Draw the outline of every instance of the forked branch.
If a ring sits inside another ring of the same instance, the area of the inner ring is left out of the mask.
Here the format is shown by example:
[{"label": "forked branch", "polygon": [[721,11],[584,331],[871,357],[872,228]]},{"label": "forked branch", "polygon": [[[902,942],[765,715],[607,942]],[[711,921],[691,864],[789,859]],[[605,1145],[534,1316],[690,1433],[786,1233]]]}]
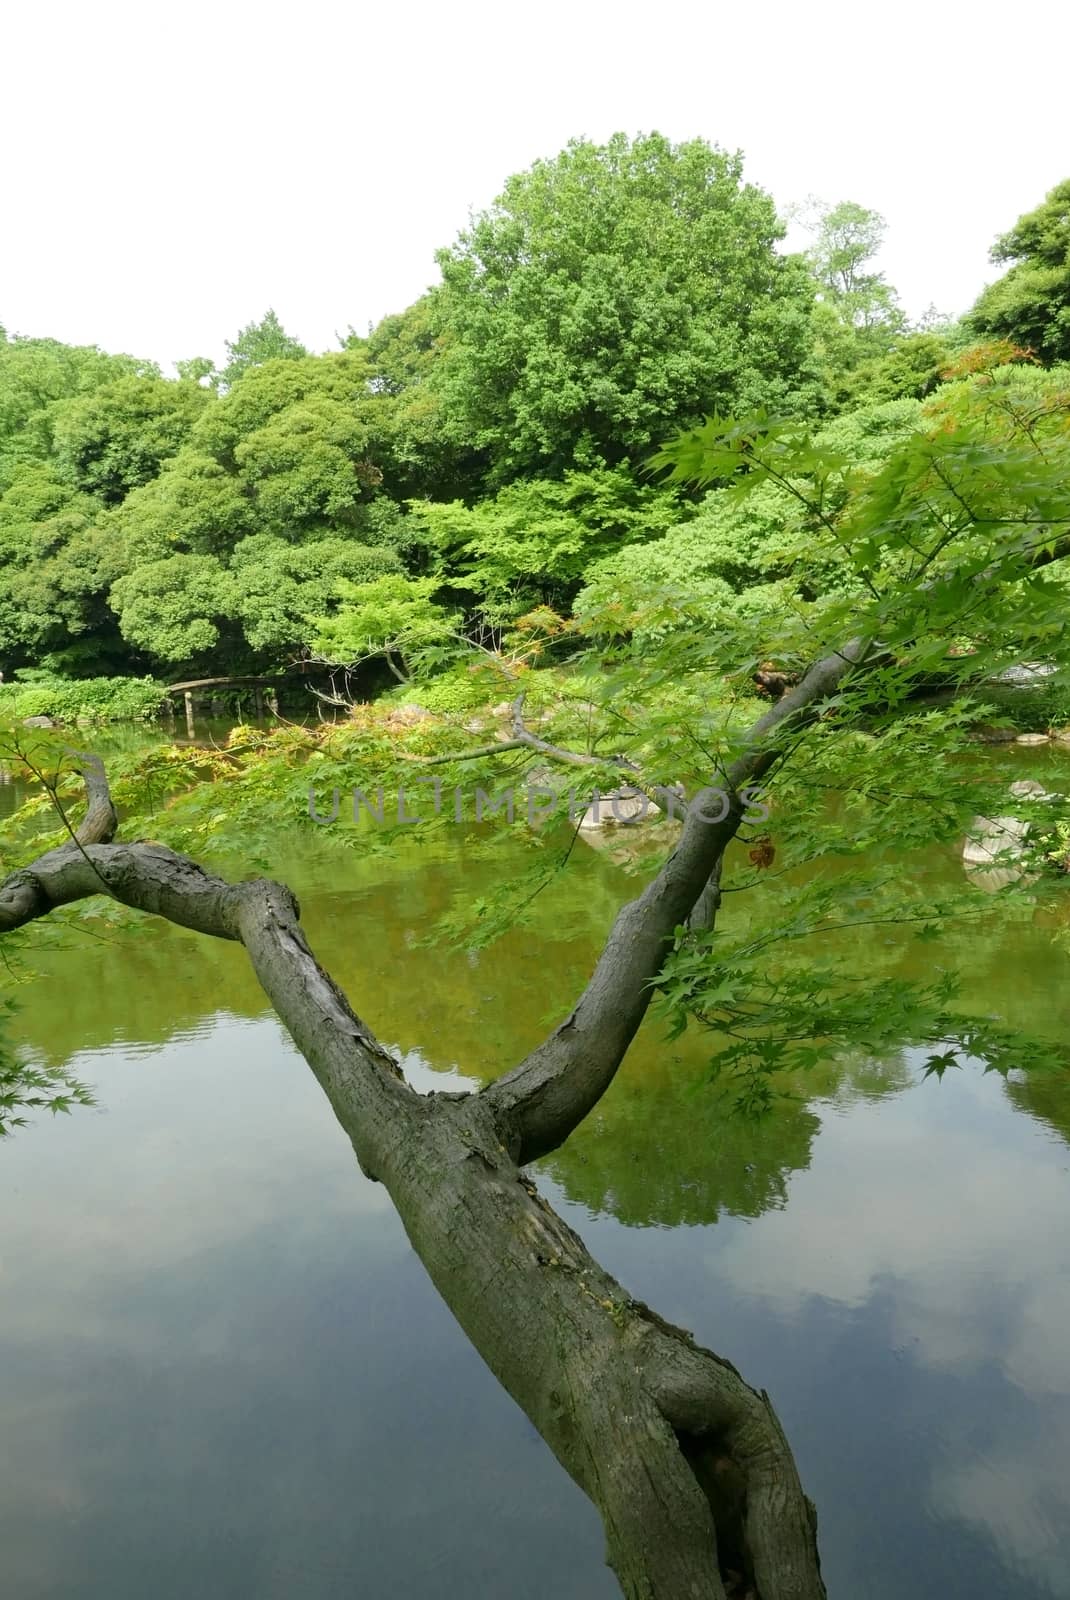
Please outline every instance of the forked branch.
[{"label": "forked branch", "polygon": [[[485,1096],[419,1096],[405,1084],[393,1057],[372,1035],[311,952],[300,927],[298,902],[286,887],[267,880],[230,884],[159,844],[91,842],[89,833],[115,835],[102,766],[84,765],[92,803],[80,838],[46,854],[0,883],[0,934],[78,899],[101,893],[199,932],[243,943],[266,993],[328,1097],[365,1173],[386,1185],[417,1253],[472,1343],[603,1517],[609,1561],[628,1600],[727,1600],[727,1571],[744,1574],[758,1600],[824,1600],[814,1521],[785,1438],[765,1396],[749,1387],[734,1368],[636,1302],[592,1259],[580,1239],[549,1207],[505,1147],[495,1110]],[[725,1500],[721,1491],[726,1471],[741,1491]]]}]

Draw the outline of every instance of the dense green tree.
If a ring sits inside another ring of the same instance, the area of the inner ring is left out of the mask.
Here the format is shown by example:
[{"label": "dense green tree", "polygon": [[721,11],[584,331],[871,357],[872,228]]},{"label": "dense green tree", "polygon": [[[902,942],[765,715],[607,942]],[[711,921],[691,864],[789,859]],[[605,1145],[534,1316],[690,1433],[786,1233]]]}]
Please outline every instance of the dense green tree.
[{"label": "dense green tree", "polygon": [[393,493],[403,496],[426,496],[440,501],[458,496],[468,499],[477,493],[487,465],[485,452],[477,451],[468,438],[452,436],[446,426],[441,388],[436,377],[452,338],[443,326],[439,306],[441,289],[429,291],[403,312],[383,318],[364,341],[351,334],[349,345],[366,350],[369,362],[369,387],[377,398],[375,417],[381,440],[382,463]]},{"label": "dense green tree", "polygon": [[241,540],[233,553],[231,568],[237,587],[236,615],[241,622],[245,639],[253,648],[292,652],[310,641],[314,626],[310,619],[330,616],[350,586],[370,582],[389,574],[401,574],[401,560],[390,547],[373,547],[337,536],[296,545],[264,533]]},{"label": "dense green tree", "polygon": [[[402,511],[380,491],[381,471],[369,453],[376,449],[375,396],[368,390],[369,360],[361,348],[325,356],[269,361],[251,370],[221,399],[209,397],[188,444],[150,483],[132,493],[110,518],[127,570],[177,554],[214,557],[228,571],[232,560],[241,566],[241,588],[253,590],[247,604],[234,604],[226,614],[244,626],[246,644],[256,649],[300,645],[304,616],[324,609],[327,591],[320,586],[302,600],[297,591],[313,577],[317,562],[335,576],[368,577],[400,566],[393,549],[407,538]],[[142,625],[123,622],[130,638],[149,639]],[[168,568],[195,576],[200,594],[203,567]],[[129,586],[115,592],[125,617],[131,591]],[[260,572],[249,554],[255,550],[265,557]],[[278,584],[273,610],[268,591],[273,582]],[[343,559],[339,553],[348,543],[353,556]]]},{"label": "dense green tree", "polygon": [[226,341],[228,360],[217,379],[224,388],[230,388],[250,370],[272,360],[287,359],[299,359],[308,356],[309,352],[301,343],[286,332],[273,309],[269,309],[260,321],[247,324],[233,341]]},{"label": "dense green tree", "polygon": [[802,262],[775,251],[784,231],[768,195],[742,179],[742,160],[696,140],[677,146],[658,134],[631,139],[618,134],[605,146],[575,140],[557,157],[510,179],[497,203],[438,255],[445,285],[436,306],[447,344],[438,371],[446,421],[454,436],[489,454],[493,482],[639,457],[664,431],[710,411],[761,406],[806,410],[817,396],[811,357],[812,286]]},{"label": "dense green tree", "polygon": [[38,664],[47,658],[60,668],[84,672],[121,669],[131,655],[106,604],[107,589],[123,569],[119,548],[101,525],[106,490],[121,496],[124,481],[154,472],[187,430],[200,402],[191,402],[183,386],[163,382],[155,365],[46,339],[0,339],[0,650],[7,668]]},{"label": "dense green tree", "polygon": [[1009,341],[1029,350],[1045,363],[1070,361],[1070,178],[1055,187],[1040,206],[1021,217],[1012,229],[998,239],[990,255],[994,262],[1011,264],[1004,276],[984,290],[968,319],[977,334]]},{"label": "dense green tree", "polygon": [[429,376],[441,353],[445,340],[437,310],[438,290],[430,290],[403,312],[386,316],[372,329],[366,341],[351,333],[348,347],[358,345],[366,349],[372,368],[371,386],[376,392],[398,395],[426,389]]},{"label": "dense green tree", "polygon": [[[817,208],[809,258],[777,253],[783,231],[768,196],[743,180],[741,160],[702,143],[618,135],[602,146],[582,140],[509,180],[500,199],[440,255],[444,282],[332,354],[312,356],[269,313],[230,343],[227,369],[214,375],[204,357],[180,363],[177,382],[130,357],[0,334],[0,650],[10,670],[60,662],[89,674],[189,662],[210,670],[281,663],[354,602],[338,586],[410,579],[434,584],[419,604],[463,606],[469,627],[504,628],[541,606],[594,619],[615,605],[623,634],[650,589],[669,589],[706,615],[807,606],[851,581],[847,563],[813,544],[812,482],[766,480],[743,505],[733,489],[699,498],[650,483],[647,452],[668,430],[729,409],[806,417],[841,412],[839,443],[827,427],[814,442],[824,461],[839,451],[840,471],[819,485],[827,509],[877,466],[942,382],[987,372],[995,395],[1012,404],[1001,366],[1014,354],[1008,338],[964,352],[961,330],[927,323],[907,329],[891,288],[871,264],[885,224],[857,203]],[[996,253],[1016,263],[1003,283],[1064,271],[1066,185],[1001,241]],[[1062,314],[1049,298],[1051,347]]]},{"label": "dense green tree", "polygon": [[401,569],[397,548],[411,546],[413,534],[401,509],[381,492],[381,471],[370,455],[382,449],[378,408],[388,401],[371,390],[367,353],[356,349],[331,356],[273,360],[251,369],[223,398],[186,380],[124,378],[78,400],[57,403],[51,464],[20,468],[9,494],[0,499],[0,640],[20,663],[79,639],[107,639],[108,661],[123,642],[151,663],[189,663],[220,668],[231,654],[266,665],[307,644],[312,629],[306,618],[328,612],[337,579],[363,580]]},{"label": "dense green tree", "polygon": [[933,330],[908,332],[899,336],[883,354],[862,362],[853,372],[842,374],[838,392],[859,404],[876,404],[901,399],[921,399],[932,393],[954,362],[952,335]]},{"label": "dense green tree", "polygon": [[116,582],[110,594],[123,637],[151,658],[160,663],[192,662],[207,655],[224,639],[237,643],[235,621],[240,593],[234,576],[214,557],[207,555],[175,555],[140,565]]},{"label": "dense green tree", "polygon": [[152,481],[165,461],[176,455],[211,397],[204,389],[188,381],[172,382],[153,376],[126,376],[98,388],[91,394],[55,405],[50,411],[53,452],[57,470],[78,488],[98,496],[104,504],[119,504],[130,490]]},{"label": "dense green tree", "polygon": [[384,473],[375,458],[381,445],[375,401],[369,387],[371,371],[366,351],[357,348],[324,356],[274,360],[252,369],[218,402],[206,408],[192,436],[191,447],[212,458],[239,482],[253,512],[256,529],[297,538],[308,528],[359,526],[364,508],[382,483]]},{"label": "dense green tree", "polygon": [[176,553],[225,554],[254,526],[254,507],[245,486],[237,475],[228,472],[214,457],[190,445],[164,466],[159,475],[143,487],[135,490],[110,515],[110,525],[123,550],[124,567]]},{"label": "dense green tree", "polygon": [[101,526],[98,502],[57,477],[50,465],[39,463],[20,465],[0,501],[0,650],[7,665],[38,664],[46,654],[58,663],[67,656],[84,671],[105,670],[120,664],[124,650],[105,598],[111,583],[123,569],[118,545]]},{"label": "dense green tree", "polygon": [[673,491],[638,480],[625,463],[618,467],[567,471],[559,481],[539,479],[511,484],[472,508],[460,503],[413,503],[409,520],[422,527],[442,580],[474,593],[484,616],[495,624],[507,622],[541,602],[566,607],[591,561],[627,545],[657,537],[686,515],[686,505]]},{"label": "dense green tree", "polygon": [[96,347],[75,347],[50,339],[9,337],[0,330],[0,492],[19,461],[45,459],[52,453],[51,409],[55,402],[84,396],[123,377],[160,377],[157,366],[125,355],[108,355]]},{"label": "dense green tree", "polygon": [[156,560],[141,560],[111,586],[108,598],[123,637],[162,672],[178,664],[208,668],[221,648],[228,652],[228,663],[252,667],[278,666],[307,646],[317,626],[311,619],[331,615],[348,586],[402,571],[400,559],[391,549],[370,547],[338,536],[296,545],[266,533],[242,539],[228,557],[204,553],[171,554]]}]

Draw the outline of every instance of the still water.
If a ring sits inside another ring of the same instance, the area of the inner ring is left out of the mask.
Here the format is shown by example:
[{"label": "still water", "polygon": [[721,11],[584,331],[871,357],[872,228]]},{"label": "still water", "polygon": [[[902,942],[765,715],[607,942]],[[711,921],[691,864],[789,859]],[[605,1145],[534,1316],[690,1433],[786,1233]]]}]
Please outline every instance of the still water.
[{"label": "still water", "polygon": [[[47,956],[17,1020],[30,1059],[73,1063],[99,1104],[19,1131],[0,1147],[0,1593],[15,1600],[381,1600],[611,1600],[598,1519],[456,1328],[412,1252],[382,1189],[364,1180],[309,1071],[266,1006],[239,950],[148,922]],[[774,1399],[819,1512],[824,1569],[832,1600],[1070,1600],[1070,1085],[1056,1077],[1007,1083],[976,1068],[924,1083],[910,1056],[813,1073],[764,1125],[729,1124],[713,1092],[699,1088],[700,1041],[667,1042],[649,1023],[600,1108],[537,1173],[546,1194],[627,1288],[733,1361]],[[515,1060],[568,1005],[629,882],[591,851],[539,910],[536,926],[477,956],[419,941],[456,892],[477,887],[486,864],[413,851],[392,866],[291,836],[274,853],[276,871],[298,889],[311,942],[419,1087],[481,1082]],[[970,1003],[1067,1038],[1066,952],[1050,941],[1062,913],[1048,901],[1013,929],[974,931],[964,955]],[[1027,772],[1070,789],[1070,775],[1032,759]],[[933,876],[960,871],[951,855],[932,857]]]}]

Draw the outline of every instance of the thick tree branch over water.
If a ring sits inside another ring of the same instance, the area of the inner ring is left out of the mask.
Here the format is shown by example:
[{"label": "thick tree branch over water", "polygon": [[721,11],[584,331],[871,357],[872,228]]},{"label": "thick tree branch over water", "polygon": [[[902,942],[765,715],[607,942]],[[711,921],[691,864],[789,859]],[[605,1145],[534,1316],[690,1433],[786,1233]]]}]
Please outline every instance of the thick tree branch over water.
[{"label": "thick tree branch over water", "polygon": [[629,1600],[723,1600],[746,1585],[757,1600],[823,1600],[814,1516],[768,1396],[749,1387],[734,1367],[630,1297],[592,1258],[579,1238],[549,1207],[522,1170],[522,1162],[561,1141],[605,1089],[637,1026],[672,932],[706,890],[742,814],[736,791],[777,759],[771,738],[790,718],[809,715],[858,656],[857,649],[823,663],[755,726],[747,750],[729,772],[733,803],[724,823],[689,820],[676,851],[646,893],[622,912],[578,1011],[522,1068],[480,1095],[417,1095],[314,956],[301,931],[297,901],[288,888],[268,880],[228,883],[162,845],[113,842],[117,824],[100,762],[81,757],[91,806],[75,837],[0,883],[0,934],[76,900],[101,893],[202,933],[243,943],[264,990],[324,1090],[365,1174],[384,1184],[426,1269],[472,1343],[603,1517],[609,1562]]},{"label": "thick tree branch over water", "polygon": [[727,769],[722,786],[702,790],[692,803],[677,847],[643,893],[621,909],[584,993],[567,1019],[514,1070],[488,1087],[483,1094],[507,1120],[519,1162],[526,1162],[556,1147],[588,1113],[608,1087],[650,1003],[652,982],[661,968],[674,933],[699,909],[699,921],[707,925],[718,900],[720,864],[727,846],[738,832],[746,807],[741,791],[764,778],[780,757],[783,737],[818,717],[823,703],[866,656],[868,645],[859,640],[817,662],[745,735],[741,756]]}]

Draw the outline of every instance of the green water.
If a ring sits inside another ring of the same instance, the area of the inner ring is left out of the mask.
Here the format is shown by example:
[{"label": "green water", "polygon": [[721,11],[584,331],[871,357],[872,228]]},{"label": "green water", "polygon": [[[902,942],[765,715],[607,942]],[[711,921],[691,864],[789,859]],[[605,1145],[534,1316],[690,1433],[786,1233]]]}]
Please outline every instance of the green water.
[{"label": "green water", "polygon": [[[611,1598],[597,1519],[456,1328],[411,1251],[382,1189],[364,1180],[314,1081],[265,1004],[239,950],[148,922],[49,956],[18,1020],[30,1058],[72,1064],[97,1092],[98,1107],[34,1124],[0,1147],[0,1592],[22,1600],[349,1600]],[[824,1567],[832,1600],[1070,1598],[1070,1082],[1003,1080],[972,1069],[923,1083],[910,1057],[818,1072],[762,1127],[729,1122],[710,1091],[696,1090],[702,1047],[688,1038],[670,1045],[648,1024],[602,1105],[537,1174],[546,1194],[628,1289],[733,1361],[772,1394],[819,1512]],[[311,942],[418,1086],[487,1079],[515,1060],[571,1002],[629,882],[596,852],[580,849],[571,878],[542,899],[536,926],[479,955],[418,944],[428,922],[493,869],[470,855],[365,862],[322,837],[279,839],[273,867],[298,890]],[[968,969],[969,1004],[1068,1037],[1067,955],[1050,939],[1070,910],[1058,890],[1015,925],[957,931],[949,942]],[[1070,762],[1047,752],[1002,756],[1010,772],[1070,787]],[[951,853],[933,853],[923,867],[935,880],[962,871]],[[938,958],[928,944],[903,953],[917,971]],[[878,951],[857,934],[859,963]]]}]

